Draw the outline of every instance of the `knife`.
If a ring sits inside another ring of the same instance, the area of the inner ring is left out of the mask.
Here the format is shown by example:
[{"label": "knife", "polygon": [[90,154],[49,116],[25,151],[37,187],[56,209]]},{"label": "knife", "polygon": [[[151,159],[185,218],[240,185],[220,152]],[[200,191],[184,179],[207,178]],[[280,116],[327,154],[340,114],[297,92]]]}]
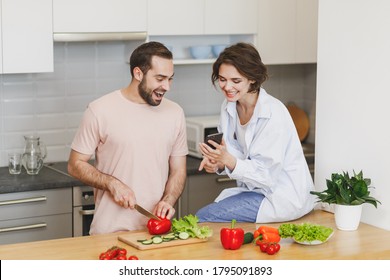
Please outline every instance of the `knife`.
[{"label": "knife", "polygon": [[135,208],[138,212],[147,217],[152,218],[157,220],[161,220],[160,218],[150,212],[144,208],[137,204],[135,204]]}]

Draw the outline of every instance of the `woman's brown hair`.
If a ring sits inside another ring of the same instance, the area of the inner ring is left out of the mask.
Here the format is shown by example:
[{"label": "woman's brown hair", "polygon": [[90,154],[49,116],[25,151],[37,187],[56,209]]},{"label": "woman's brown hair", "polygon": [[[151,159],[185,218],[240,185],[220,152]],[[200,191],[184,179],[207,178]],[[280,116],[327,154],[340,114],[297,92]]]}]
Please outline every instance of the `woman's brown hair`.
[{"label": "woman's brown hair", "polygon": [[234,66],[238,72],[249,80],[255,81],[249,88],[248,92],[254,92],[258,93],[262,84],[267,80],[268,76],[267,69],[265,65],[264,65],[258,52],[254,46],[248,43],[241,42],[228,47],[218,56],[213,65],[213,70],[211,78],[213,85],[219,78],[219,69],[222,64],[228,64]]}]

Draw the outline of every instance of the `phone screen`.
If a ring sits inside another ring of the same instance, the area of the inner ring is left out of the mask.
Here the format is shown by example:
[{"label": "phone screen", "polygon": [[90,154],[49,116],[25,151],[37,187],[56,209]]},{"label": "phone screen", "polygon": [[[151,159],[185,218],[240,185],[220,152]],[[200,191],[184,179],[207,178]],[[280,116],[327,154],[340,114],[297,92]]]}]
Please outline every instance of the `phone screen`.
[{"label": "phone screen", "polygon": [[215,134],[210,134],[206,136],[205,143],[212,148],[214,149],[216,148],[209,143],[208,144],[208,140],[212,140],[217,143],[220,144],[221,144],[223,135],[223,133],[213,133]]}]

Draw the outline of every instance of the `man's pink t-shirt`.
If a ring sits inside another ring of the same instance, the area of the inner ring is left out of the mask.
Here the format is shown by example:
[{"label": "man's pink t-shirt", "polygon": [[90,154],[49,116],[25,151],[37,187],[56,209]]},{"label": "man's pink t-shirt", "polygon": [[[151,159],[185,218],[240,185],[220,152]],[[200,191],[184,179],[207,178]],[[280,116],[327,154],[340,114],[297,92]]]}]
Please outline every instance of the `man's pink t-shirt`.
[{"label": "man's pink t-shirt", "polygon": [[[147,104],[139,104],[131,102],[122,95],[121,91],[117,90],[90,103],[87,109],[71,146],[73,150],[83,154],[91,155],[95,154],[95,165],[97,169],[106,174],[112,175],[133,189],[138,203],[147,209],[151,211],[162,197],[169,172],[169,158],[175,156],[184,156],[188,154],[184,112],[178,104],[164,98],[159,106],[151,106]],[[148,219],[140,214],[136,210],[126,209],[115,203],[110,193],[99,189],[95,189],[95,212],[93,221],[91,225],[90,234],[97,234],[129,230],[144,229]]]}]

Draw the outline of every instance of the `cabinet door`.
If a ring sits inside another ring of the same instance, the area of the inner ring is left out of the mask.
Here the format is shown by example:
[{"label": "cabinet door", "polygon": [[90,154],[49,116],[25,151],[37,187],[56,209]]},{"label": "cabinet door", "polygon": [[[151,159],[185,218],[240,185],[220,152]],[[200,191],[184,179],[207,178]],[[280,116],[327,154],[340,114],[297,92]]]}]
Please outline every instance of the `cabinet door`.
[{"label": "cabinet door", "polygon": [[257,21],[258,15],[257,10],[257,0],[215,0],[209,1],[205,0],[205,34],[253,34],[257,33]]},{"label": "cabinet door", "polygon": [[318,23],[318,0],[297,0],[297,16],[296,39],[296,63],[317,63],[317,45]]},{"label": "cabinet door", "polygon": [[259,12],[258,17],[259,19],[257,45],[264,64],[286,64],[295,62],[295,22],[296,0],[260,0],[258,10]]},{"label": "cabinet door", "polygon": [[2,47],[3,73],[22,73],[49,72],[53,72],[53,50],[52,27],[52,0],[37,0],[33,1],[27,0],[2,0]]},{"label": "cabinet door", "polygon": [[257,45],[263,60],[265,64],[316,63],[317,41],[318,0],[260,0],[258,9],[259,13],[259,19]]},{"label": "cabinet door", "polygon": [[147,1],[126,0],[53,0],[53,31],[57,33],[78,32],[142,32],[146,31],[147,19]]},{"label": "cabinet door", "polygon": [[204,0],[149,0],[148,15],[148,34],[153,36],[154,35],[198,35],[203,34],[204,30],[204,13],[203,15],[204,7]]},{"label": "cabinet door", "polygon": [[178,213],[181,217],[186,215],[191,214],[195,215],[198,210],[208,204],[212,203],[224,188],[236,187],[236,182],[228,177],[215,174],[205,174],[203,175],[193,175],[187,177],[187,182],[186,187],[180,199],[179,213]]},{"label": "cabinet door", "polygon": [[[2,38],[1,34],[2,26],[2,20],[0,20],[0,74],[3,73],[3,68],[2,55],[3,57],[2,50]],[[2,15],[2,6],[0,1],[0,15]]]}]

